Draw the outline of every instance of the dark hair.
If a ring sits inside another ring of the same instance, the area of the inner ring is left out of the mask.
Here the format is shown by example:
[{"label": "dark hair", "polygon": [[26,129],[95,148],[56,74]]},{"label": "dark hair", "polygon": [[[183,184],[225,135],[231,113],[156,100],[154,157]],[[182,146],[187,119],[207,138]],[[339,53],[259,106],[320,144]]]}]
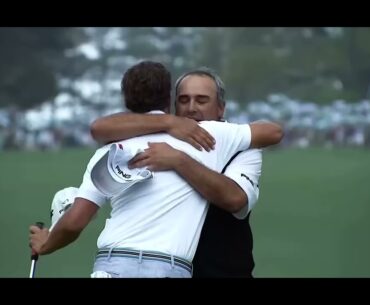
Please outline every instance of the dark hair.
[{"label": "dark hair", "polygon": [[171,76],[169,71],[161,63],[149,61],[144,61],[129,68],[124,75],[121,82],[121,91],[124,97],[126,108],[132,111],[132,112],[143,113],[153,110],[163,110],[170,105],[171,93]]},{"label": "dark hair", "polygon": [[216,72],[211,69],[207,67],[200,67],[200,68],[193,70],[190,71],[183,74],[176,80],[175,87],[175,96],[177,97],[178,92],[178,88],[180,84],[185,77],[193,75],[202,76],[206,76],[210,78],[215,82],[217,93],[217,98],[218,102],[221,106],[225,106],[225,86],[223,82],[220,77],[216,74]]}]

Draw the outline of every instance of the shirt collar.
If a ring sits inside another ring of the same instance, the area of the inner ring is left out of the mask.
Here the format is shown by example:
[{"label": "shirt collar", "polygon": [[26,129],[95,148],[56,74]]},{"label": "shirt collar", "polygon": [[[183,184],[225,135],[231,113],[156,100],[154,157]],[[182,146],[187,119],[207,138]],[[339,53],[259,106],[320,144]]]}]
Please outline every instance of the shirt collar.
[{"label": "shirt collar", "polygon": [[149,114],[164,114],[166,113],[160,110],[153,110],[146,113]]}]

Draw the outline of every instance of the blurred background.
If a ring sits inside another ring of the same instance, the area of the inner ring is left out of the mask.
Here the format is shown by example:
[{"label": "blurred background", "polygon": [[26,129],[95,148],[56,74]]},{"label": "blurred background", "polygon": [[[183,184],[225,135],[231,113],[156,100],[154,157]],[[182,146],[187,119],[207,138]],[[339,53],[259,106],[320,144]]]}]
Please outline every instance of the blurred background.
[{"label": "blurred background", "polygon": [[[174,82],[182,73],[200,66],[212,67],[225,82],[227,102],[226,119],[232,122],[241,123],[262,119],[272,120],[284,125],[285,137],[282,144],[264,151],[260,198],[251,216],[254,237],[255,277],[370,277],[370,220],[370,57],[370,28],[313,27],[211,28],[139,28],[71,28],[4,28],[0,30],[0,243],[0,277],[29,277],[30,255],[28,245],[28,225],[40,220],[49,225],[50,204],[56,191],[68,186],[79,186],[87,163],[97,147],[89,134],[89,126],[97,117],[124,110],[120,93],[120,81],[127,68],[143,59],[159,60],[171,71]],[[83,233],[77,242],[51,255],[41,257],[35,274],[41,277],[88,277],[92,268],[98,235],[109,215],[109,208],[105,208]]]}]

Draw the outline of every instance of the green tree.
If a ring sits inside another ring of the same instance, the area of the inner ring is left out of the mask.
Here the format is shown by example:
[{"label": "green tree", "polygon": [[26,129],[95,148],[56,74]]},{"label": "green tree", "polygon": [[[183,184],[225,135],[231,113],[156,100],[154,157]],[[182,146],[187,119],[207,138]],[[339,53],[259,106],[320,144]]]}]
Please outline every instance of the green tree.
[{"label": "green tree", "polygon": [[79,29],[73,28],[22,28],[0,28],[0,103],[0,107],[8,107],[9,113],[10,123],[8,136],[5,142],[6,147],[11,148],[16,146],[15,139],[16,130],[18,129],[18,116],[19,110],[29,109],[55,97],[59,90],[59,81],[64,78],[73,78],[83,70],[81,56],[66,56],[66,52],[77,46],[84,38],[83,32]]},{"label": "green tree", "polygon": [[0,80],[0,107],[9,106],[14,106],[18,108],[27,109],[39,104],[54,97],[58,91],[58,77],[66,76],[73,66],[69,60],[65,55],[66,50],[70,49],[77,45],[83,38],[82,32],[76,28],[22,28],[0,28],[0,69],[1,73]]},{"label": "green tree", "polygon": [[266,28],[204,28],[197,32],[202,37],[198,40],[197,49],[195,53],[196,65],[207,65],[217,70],[223,78],[226,84],[229,98],[234,99],[242,103],[258,99],[264,99],[268,94],[276,92],[284,93],[294,98],[322,103],[326,103],[339,98],[351,101],[356,101],[362,98],[369,97],[370,69],[370,28],[325,28],[321,27],[311,28],[307,27],[291,28],[278,27]]}]

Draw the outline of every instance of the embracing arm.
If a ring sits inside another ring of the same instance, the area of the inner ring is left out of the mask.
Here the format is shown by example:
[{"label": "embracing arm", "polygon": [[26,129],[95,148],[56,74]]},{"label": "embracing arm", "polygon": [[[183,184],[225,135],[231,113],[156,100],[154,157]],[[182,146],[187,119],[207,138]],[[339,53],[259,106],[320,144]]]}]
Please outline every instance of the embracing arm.
[{"label": "embracing arm", "polygon": [[99,118],[92,123],[90,129],[92,137],[99,142],[106,143],[114,141],[127,139],[138,136],[148,134],[159,132],[167,131],[169,127],[171,118],[171,114],[147,114],[127,113],[122,112],[114,114],[105,117]]},{"label": "embracing arm", "polygon": [[215,145],[214,139],[207,131],[200,127],[196,121],[185,117],[179,117],[169,114],[148,114],[126,113],[122,112],[97,119],[92,124],[90,128],[92,137],[98,142],[107,143],[114,141],[123,140],[142,135],[160,132],[166,132],[173,136],[190,144],[199,150],[201,150],[201,146],[208,151]]},{"label": "embracing arm", "polygon": [[250,123],[251,133],[251,141],[250,148],[260,148],[269,146],[277,144],[281,141],[284,135],[283,128],[279,124],[271,122],[259,121],[254,122]]},{"label": "embracing arm", "polygon": [[190,157],[182,152],[178,162],[176,163],[174,168],[177,173],[181,176],[198,192],[211,203],[231,213],[235,213],[237,212],[248,204],[248,198],[246,194],[236,182],[222,174],[220,174],[208,168]]},{"label": "embracing arm", "polygon": [[40,229],[36,226],[30,226],[30,244],[33,251],[41,255],[48,254],[66,246],[76,240],[85,227],[86,227],[96,213],[99,208],[97,205],[90,201],[82,198],[76,198],[74,203],[59,220],[51,232],[47,229]]},{"label": "embracing arm", "polygon": [[172,147],[165,143],[148,143],[149,147],[144,152],[139,154],[130,161],[130,167],[146,167],[152,171],[175,170],[181,176],[198,192],[206,199],[215,205],[225,210],[233,213],[237,212],[247,204],[248,200],[246,193],[231,179],[210,169],[193,159],[185,153]]}]

